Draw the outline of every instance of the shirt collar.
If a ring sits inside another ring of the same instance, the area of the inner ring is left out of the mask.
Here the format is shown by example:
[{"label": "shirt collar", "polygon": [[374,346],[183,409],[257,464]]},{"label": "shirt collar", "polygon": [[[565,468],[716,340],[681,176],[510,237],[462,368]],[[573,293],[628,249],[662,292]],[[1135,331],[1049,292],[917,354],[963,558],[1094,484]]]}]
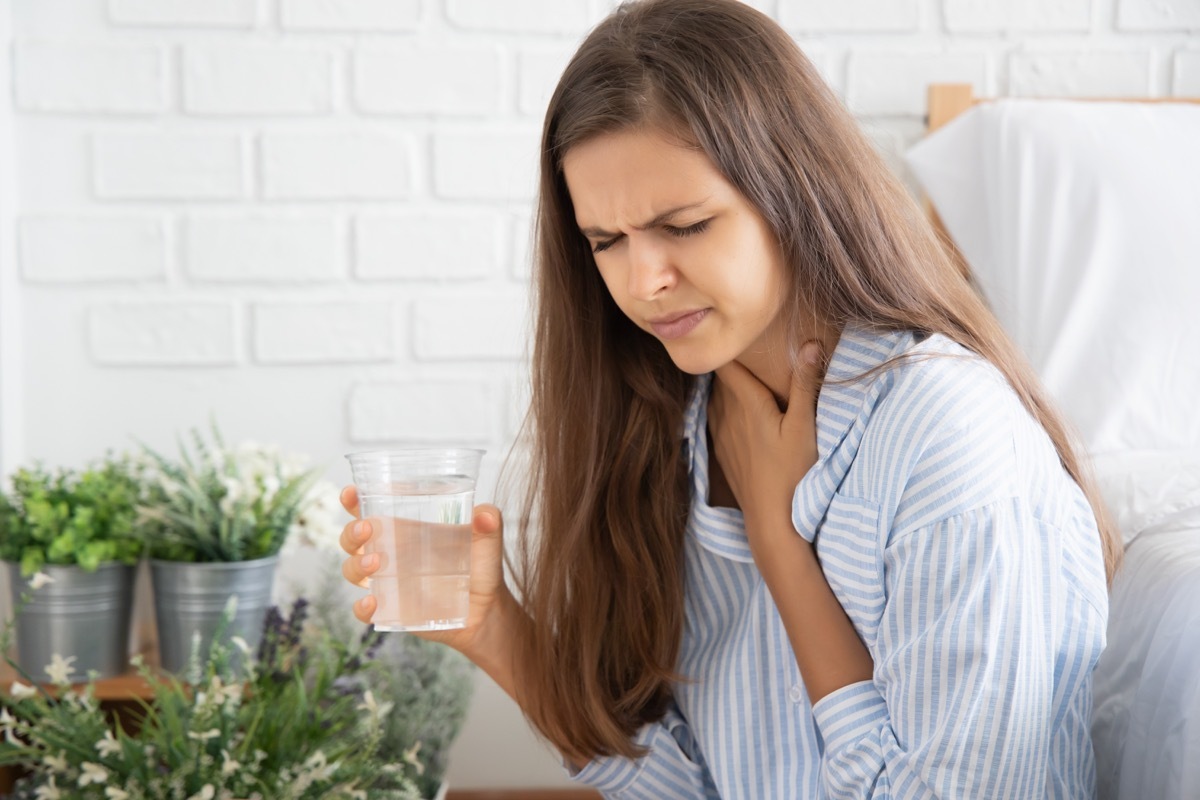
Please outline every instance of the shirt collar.
[{"label": "shirt collar", "polygon": [[[798,486],[793,507],[793,520],[801,534],[811,540],[815,527],[853,460],[862,431],[870,414],[868,408],[878,391],[877,380],[860,379],[863,374],[904,351],[912,344],[913,334],[908,331],[878,331],[857,323],[849,323],[844,327],[827,367],[817,406],[818,461]],[[723,557],[748,563],[753,561],[746,535],[741,511],[707,505],[708,487],[707,404],[714,374],[710,373],[696,377],[685,413],[684,426],[692,495],[690,528],[702,546]]]}]

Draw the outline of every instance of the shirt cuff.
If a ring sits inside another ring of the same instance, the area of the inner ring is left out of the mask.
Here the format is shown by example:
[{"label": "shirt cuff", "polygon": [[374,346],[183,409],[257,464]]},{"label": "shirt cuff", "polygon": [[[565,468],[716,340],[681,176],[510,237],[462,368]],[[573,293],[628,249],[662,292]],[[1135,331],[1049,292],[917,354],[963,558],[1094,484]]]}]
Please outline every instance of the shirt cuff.
[{"label": "shirt cuff", "polygon": [[[586,785],[604,794],[616,794],[626,789],[635,782],[646,762],[646,758],[633,759],[617,755],[615,756],[597,756],[577,771],[564,761],[564,766],[571,781]],[[650,723],[643,726],[634,737],[633,743],[636,747],[649,749],[655,736],[656,723]]]},{"label": "shirt cuff", "polygon": [[831,693],[813,705],[814,720],[825,743],[825,752],[836,752],[850,745],[886,724],[889,717],[886,702],[871,679],[850,684]]}]

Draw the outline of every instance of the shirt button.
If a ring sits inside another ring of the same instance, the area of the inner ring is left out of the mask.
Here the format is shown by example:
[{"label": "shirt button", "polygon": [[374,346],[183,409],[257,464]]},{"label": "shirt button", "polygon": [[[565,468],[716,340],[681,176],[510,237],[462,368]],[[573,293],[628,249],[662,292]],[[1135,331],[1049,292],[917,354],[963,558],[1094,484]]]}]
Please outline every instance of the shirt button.
[{"label": "shirt button", "polygon": [[797,684],[792,686],[789,692],[789,698],[794,703],[798,703],[802,701],[803,697],[803,690],[801,686]]}]

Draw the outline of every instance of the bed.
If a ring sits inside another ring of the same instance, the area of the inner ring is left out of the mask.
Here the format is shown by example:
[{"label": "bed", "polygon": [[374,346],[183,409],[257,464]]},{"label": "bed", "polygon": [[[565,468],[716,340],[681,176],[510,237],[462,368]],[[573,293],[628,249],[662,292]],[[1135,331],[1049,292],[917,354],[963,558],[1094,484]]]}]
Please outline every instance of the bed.
[{"label": "bed", "polygon": [[1093,731],[1101,800],[1195,800],[1200,797],[1200,402],[1200,100],[1143,101],[979,100],[967,85],[931,87],[927,136],[907,153],[907,161],[930,200],[930,212],[963,255],[975,281],[1004,326],[1022,348],[1075,429],[1125,541],[1125,563],[1111,587],[1108,644],[1095,673]]}]

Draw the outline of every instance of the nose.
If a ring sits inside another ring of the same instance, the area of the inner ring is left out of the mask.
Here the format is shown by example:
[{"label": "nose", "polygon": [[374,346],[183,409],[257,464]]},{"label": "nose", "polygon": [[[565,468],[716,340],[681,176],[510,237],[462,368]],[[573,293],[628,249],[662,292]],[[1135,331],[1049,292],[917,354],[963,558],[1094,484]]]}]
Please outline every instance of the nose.
[{"label": "nose", "polygon": [[627,289],[631,297],[639,300],[648,301],[658,298],[661,294],[675,286],[677,279],[677,274],[664,248],[659,247],[652,241],[640,240],[636,237],[630,237],[628,252],[630,258]]}]

